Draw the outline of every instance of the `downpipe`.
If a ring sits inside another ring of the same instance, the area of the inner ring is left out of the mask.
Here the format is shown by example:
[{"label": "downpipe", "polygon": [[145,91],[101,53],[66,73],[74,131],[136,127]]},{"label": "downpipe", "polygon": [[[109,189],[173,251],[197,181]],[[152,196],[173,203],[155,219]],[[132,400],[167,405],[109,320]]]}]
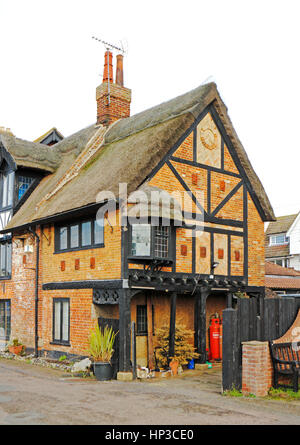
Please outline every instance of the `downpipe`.
[{"label": "downpipe", "polygon": [[36,232],[30,227],[29,226],[28,231],[35,237],[36,241],[36,257],[35,278],[35,353],[34,355],[37,359],[38,355],[38,339],[39,341],[38,334],[38,297],[39,275],[39,260],[40,242],[40,238]]}]

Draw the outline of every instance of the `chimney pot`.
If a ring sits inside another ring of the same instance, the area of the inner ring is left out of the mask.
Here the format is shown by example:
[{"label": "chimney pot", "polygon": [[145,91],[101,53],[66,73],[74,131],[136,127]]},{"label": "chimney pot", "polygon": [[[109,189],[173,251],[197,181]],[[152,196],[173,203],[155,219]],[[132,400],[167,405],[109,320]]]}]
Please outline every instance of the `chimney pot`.
[{"label": "chimney pot", "polygon": [[123,80],[123,55],[119,54],[116,58],[117,58],[116,75],[116,84],[123,86],[124,85]]},{"label": "chimney pot", "polygon": [[106,51],[105,54],[104,68],[103,77],[103,82],[107,82],[109,80],[112,84],[113,80],[113,69],[112,56],[112,52],[108,51]]}]

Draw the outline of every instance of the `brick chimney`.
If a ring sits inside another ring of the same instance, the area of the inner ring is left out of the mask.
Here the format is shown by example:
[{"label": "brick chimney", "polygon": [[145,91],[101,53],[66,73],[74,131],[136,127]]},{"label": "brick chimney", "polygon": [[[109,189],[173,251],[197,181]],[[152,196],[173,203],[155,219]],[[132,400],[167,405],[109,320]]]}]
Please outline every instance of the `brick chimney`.
[{"label": "brick chimney", "polygon": [[106,50],[105,57],[103,77],[103,81],[101,85],[97,87],[96,91],[97,111],[97,124],[108,126],[115,121],[119,119],[129,117],[130,115],[131,90],[123,86],[123,55],[117,55],[116,82],[113,82],[113,70],[112,53]]}]

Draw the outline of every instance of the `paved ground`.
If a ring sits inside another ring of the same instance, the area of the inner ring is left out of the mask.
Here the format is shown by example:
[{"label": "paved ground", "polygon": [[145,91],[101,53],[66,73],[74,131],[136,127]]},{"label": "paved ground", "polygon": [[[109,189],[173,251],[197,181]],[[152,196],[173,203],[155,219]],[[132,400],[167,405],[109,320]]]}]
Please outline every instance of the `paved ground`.
[{"label": "paved ground", "polygon": [[22,362],[0,359],[0,425],[31,424],[100,424],[109,425],[144,424],[149,425],[234,424],[300,424],[300,402],[271,401],[262,399],[225,397],[220,394],[221,374],[219,369],[202,371],[187,371],[182,377],[144,382],[138,381],[127,383],[117,381],[103,382],[73,379],[56,370],[34,366]]}]

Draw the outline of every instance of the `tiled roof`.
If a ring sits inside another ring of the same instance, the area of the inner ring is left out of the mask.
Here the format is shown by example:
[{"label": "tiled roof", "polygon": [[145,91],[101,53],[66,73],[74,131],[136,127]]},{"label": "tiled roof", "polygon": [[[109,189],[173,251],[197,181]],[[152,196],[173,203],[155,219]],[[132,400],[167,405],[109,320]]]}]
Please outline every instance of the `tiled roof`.
[{"label": "tiled roof", "polygon": [[265,255],[266,259],[271,258],[280,257],[284,257],[289,256],[289,244],[284,244],[286,245],[280,245],[268,246],[268,244],[265,248]]},{"label": "tiled roof", "polygon": [[265,274],[268,275],[291,276],[292,277],[300,276],[300,272],[292,268],[288,268],[277,265],[277,264],[266,261],[265,266]]},{"label": "tiled roof", "polygon": [[266,287],[273,289],[295,289],[300,290],[300,278],[288,278],[274,277],[270,277],[266,276],[265,279],[265,283]]},{"label": "tiled roof", "polygon": [[289,215],[277,217],[276,220],[269,223],[266,233],[268,235],[272,234],[285,233],[287,232],[293,223],[297,216],[297,214],[292,214],[294,215]]}]

